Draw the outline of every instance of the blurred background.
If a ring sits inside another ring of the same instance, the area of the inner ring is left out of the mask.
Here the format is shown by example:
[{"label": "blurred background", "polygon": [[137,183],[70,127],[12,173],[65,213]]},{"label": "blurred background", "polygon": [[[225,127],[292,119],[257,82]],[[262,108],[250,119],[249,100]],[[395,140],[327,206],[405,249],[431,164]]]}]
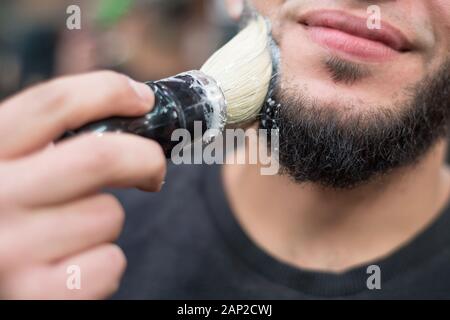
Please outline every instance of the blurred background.
[{"label": "blurred background", "polygon": [[[78,73],[101,69],[110,69],[122,72],[138,80],[155,80],[184,71],[199,68],[202,64],[214,51],[235,34],[237,27],[228,17],[222,0],[50,0],[0,0],[0,99],[16,92],[22,88],[55,76]],[[81,30],[67,30],[66,21],[70,14],[65,12],[70,5],[78,5],[81,10]]]}]

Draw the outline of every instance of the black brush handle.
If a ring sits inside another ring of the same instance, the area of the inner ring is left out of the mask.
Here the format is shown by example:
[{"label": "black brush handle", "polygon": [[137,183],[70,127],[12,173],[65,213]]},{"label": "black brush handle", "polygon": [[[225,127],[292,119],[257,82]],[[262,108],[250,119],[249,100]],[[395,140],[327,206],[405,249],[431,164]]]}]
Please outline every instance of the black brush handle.
[{"label": "black brush handle", "polygon": [[101,134],[107,132],[118,132],[134,134],[147,138],[155,140],[161,145],[167,157],[170,157],[172,149],[180,142],[171,140],[172,134],[176,129],[184,129],[188,130],[193,141],[195,137],[194,132],[194,122],[200,121],[202,125],[202,135],[208,128],[209,124],[207,121],[209,108],[205,103],[205,97],[195,78],[188,73],[185,73],[174,77],[154,82],[145,83],[154,91],[155,103],[153,110],[149,113],[141,117],[114,117],[90,123],[76,130],[68,132],[61,138],[63,139],[89,132]]}]

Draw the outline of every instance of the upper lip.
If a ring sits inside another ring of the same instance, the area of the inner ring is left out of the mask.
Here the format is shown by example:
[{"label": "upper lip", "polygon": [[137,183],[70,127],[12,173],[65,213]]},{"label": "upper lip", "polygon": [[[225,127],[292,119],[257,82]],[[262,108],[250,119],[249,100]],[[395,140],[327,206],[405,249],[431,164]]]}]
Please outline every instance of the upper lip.
[{"label": "upper lip", "polygon": [[412,49],[411,44],[402,32],[385,21],[381,21],[381,29],[369,29],[367,25],[367,18],[363,18],[340,11],[332,10],[320,10],[306,13],[300,17],[299,22],[307,26],[314,27],[332,28],[352,35],[382,43],[397,51],[402,52],[409,51]]}]

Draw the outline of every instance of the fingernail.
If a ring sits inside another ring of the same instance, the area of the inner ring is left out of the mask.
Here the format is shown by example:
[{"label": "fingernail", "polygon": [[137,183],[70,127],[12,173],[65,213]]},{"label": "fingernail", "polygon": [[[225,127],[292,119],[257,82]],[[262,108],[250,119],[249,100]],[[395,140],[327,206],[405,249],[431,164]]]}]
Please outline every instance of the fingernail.
[{"label": "fingernail", "polygon": [[154,95],[150,87],[146,84],[129,79],[130,84],[131,86],[139,96],[141,99],[150,104],[154,101]]}]

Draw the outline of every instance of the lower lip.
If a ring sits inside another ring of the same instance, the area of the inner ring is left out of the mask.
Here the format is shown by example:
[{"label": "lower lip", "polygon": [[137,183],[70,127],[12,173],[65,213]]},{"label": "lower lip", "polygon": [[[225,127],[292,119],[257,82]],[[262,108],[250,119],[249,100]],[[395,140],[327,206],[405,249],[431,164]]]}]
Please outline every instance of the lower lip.
[{"label": "lower lip", "polygon": [[398,55],[400,53],[380,42],[374,41],[356,36],[334,29],[322,27],[313,27],[307,26],[306,28],[309,35],[312,40],[321,46],[332,51],[343,54],[345,58],[358,59],[366,61],[370,61],[379,62],[391,59]]}]

